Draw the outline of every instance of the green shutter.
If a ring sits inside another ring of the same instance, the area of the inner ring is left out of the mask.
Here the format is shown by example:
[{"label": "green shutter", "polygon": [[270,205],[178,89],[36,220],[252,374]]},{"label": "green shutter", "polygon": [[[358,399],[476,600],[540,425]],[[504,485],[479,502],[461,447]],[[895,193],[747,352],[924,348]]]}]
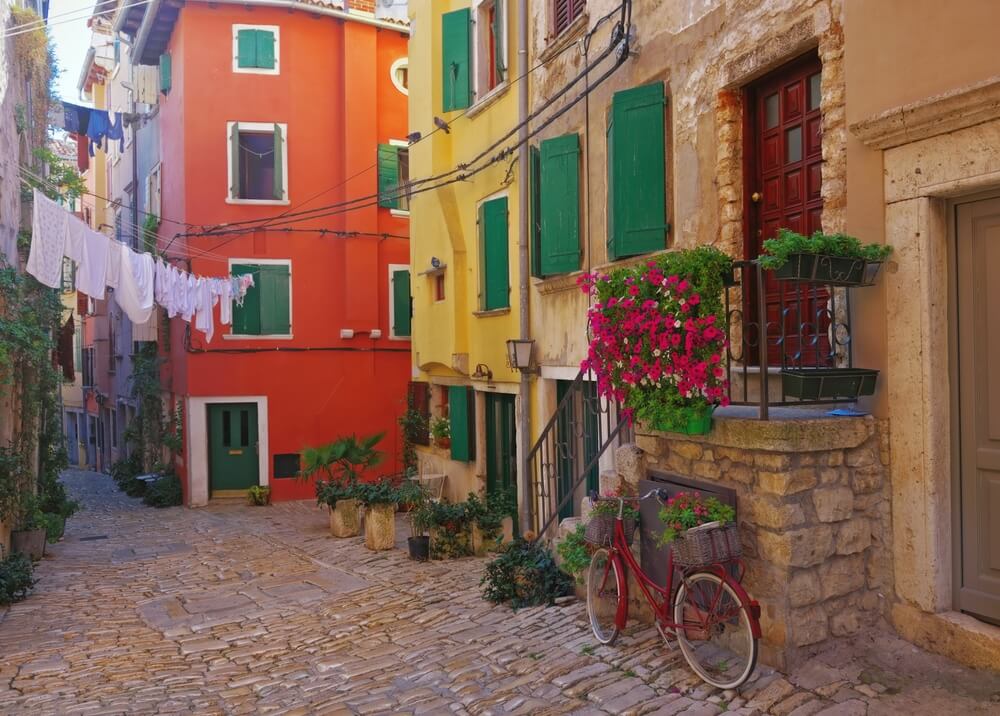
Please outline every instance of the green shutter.
[{"label": "green shutter", "polygon": [[171,55],[168,53],[162,53],[159,60],[160,84],[160,90],[163,94],[167,94],[170,90],[172,85],[172,70]]},{"label": "green shutter", "polygon": [[540,153],[538,147],[532,145],[529,150],[529,167],[530,173],[529,182],[530,220],[530,251],[531,275],[540,279],[543,275],[541,269],[541,214]]},{"label": "green shutter", "polygon": [[442,14],[442,73],[443,112],[447,112],[468,107],[471,103],[471,11],[467,8]]},{"label": "green shutter", "polygon": [[578,135],[574,133],[542,141],[540,149],[540,184],[542,188],[540,200],[540,221],[541,251],[540,269],[542,276],[574,271],[580,268],[580,239],[579,140]]},{"label": "green shutter", "polygon": [[608,138],[609,185],[608,189],[609,213],[609,260],[644,253],[664,248],[669,227],[666,221],[664,112],[665,98],[662,81],[619,92],[613,96]]},{"label": "green shutter", "polygon": [[276,122],[274,125],[274,148],[273,157],[274,161],[273,180],[273,195],[274,199],[279,201],[284,199],[284,188],[283,173],[284,169],[283,154],[284,145],[283,140],[283,134],[280,126]]},{"label": "green shutter", "polygon": [[289,281],[290,277],[288,265],[263,265],[259,267],[260,273],[260,334],[265,335],[285,335],[290,333],[289,288]]},{"label": "green shutter", "polygon": [[233,302],[232,333],[238,335],[257,335],[261,333],[260,311],[261,289],[261,280],[260,267],[256,265],[239,265],[231,266],[231,275],[238,276],[248,273],[253,273],[255,284],[247,290],[242,306]]},{"label": "green shutter", "polygon": [[408,269],[392,271],[393,326],[392,331],[393,335],[397,337],[411,336],[411,304],[410,273]]},{"label": "green shutter", "polygon": [[399,209],[399,199],[396,192],[398,185],[399,174],[398,163],[398,147],[386,144],[379,144],[377,150],[378,187],[379,197],[379,206],[394,209]]},{"label": "green shutter", "polygon": [[449,414],[451,449],[451,459],[458,461],[471,462],[475,456],[474,392],[471,388],[464,386],[449,386],[448,394],[449,400]]},{"label": "green shutter", "polygon": [[483,299],[482,306],[485,311],[509,307],[509,254],[508,221],[508,202],[506,196],[483,202],[480,207],[480,229],[483,263],[482,271],[483,279]]},{"label": "green shutter", "polygon": [[506,70],[503,41],[505,24],[503,11],[505,4],[503,0],[496,0],[494,6],[493,29],[494,60],[497,75],[496,80],[497,84],[503,82],[506,76]]},{"label": "green shutter", "polygon": [[269,69],[274,69],[276,64],[275,49],[275,36],[273,32],[268,30],[256,30],[256,66],[260,68]]},{"label": "green shutter", "polygon": [[250,29],[242,29],[238,31],[237,42],[237,64],[239,68],[252,68],[257,67],[257,31]]},{"label": "green shutter", "polygon": [[239,127],[238,123],[234,122],[231,129],[230,138],[230,158],[231,174],[230,197],[234,199],[239,198],[239,190],[240,186],[239,175],[240,166]]}]

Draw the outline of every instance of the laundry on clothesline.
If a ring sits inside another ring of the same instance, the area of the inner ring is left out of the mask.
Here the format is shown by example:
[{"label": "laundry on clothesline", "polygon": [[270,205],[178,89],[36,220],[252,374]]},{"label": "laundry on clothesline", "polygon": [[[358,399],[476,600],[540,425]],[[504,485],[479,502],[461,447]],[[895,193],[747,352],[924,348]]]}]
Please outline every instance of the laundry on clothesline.
[{"label": "laundry on clothesline", "polygon": [[214,306],[220,304],[219,319],[224,326],[232,323],[232,302],[241,305],[248,289],[254,285],[252,274],[214,278],[195,276],[145,252],[139,252],[95,230],[35,188],[32,238],[26,270],[44,284],[56,289],[61,283],[64,256],[76,263],[76,289],[94,299],[104,299],[107,286],[114,289],[117,303],[134,324],[141,325],[150,321],[154,305],[163,306],[170,318],[178,316],[189,322],[195,317],[194,328],[204,333],[209,341],[214,334]]}]

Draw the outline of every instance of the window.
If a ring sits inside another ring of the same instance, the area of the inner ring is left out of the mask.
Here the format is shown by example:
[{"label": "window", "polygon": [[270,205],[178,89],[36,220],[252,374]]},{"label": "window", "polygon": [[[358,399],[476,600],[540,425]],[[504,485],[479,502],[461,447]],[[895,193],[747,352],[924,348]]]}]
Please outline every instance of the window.
[{"label": "window", "polygon": [[280,50],[278,27],[269,25],[233,25],[233,71],[237,73],[279,74]]},{"label": "window", "polygon": [[507,197],[500,197],[480,204],[478,222],[480,240],[481,278],[480,304],[482,310],[486,311],[505,308],[509,308],[509,255],[508,232],[508,204]]},{"label": "window", "polygon": [[439,274],[435,276],[435,301],[441,301],[445,300],[445,278],[443,274]]},{"label": "window", "polygon": [[408,385],[408,409],[414,410],[420,417],[420,423],[416,425],[406,424],[407,436],[413,443],[426,446],[430,444],[429,426],[431,420],[429,384],[425,382],[411,381]]},{"label": "window", "polygon": [[395,140],[391,140],[389,144],[379,144],[377,152],[379,200],[379,206],[388,208],[401,212],[409,212],[409,172],[408,149],[406,142]]},{"label": "window", "polygon": [[161,164],[157,163],[151,170],[146,180],[145,193],[144,212],[147,216],[151,215],[159,218],[161,209]]},{"label": "window", "polygon": [[408,95],[408,58],[401,58],[393,63],[390,69],[390,77],[393,84],[403,95]]},{"label": "window", "polygon": [[116,410],[108,408],[107,411],[110,428],[110,441],[112,449],[117,449],[118,445],[118,418]]},{"label": "window", "polygon": [[533,275],[541,277],[578,270],[580,266],[580,218],[579,139],[577,134],[569,134],[541,141],[540,149],[532,148],[530,167],[532,263]]},{"label": "window", "polygon": [[553,36],[557,36],[567,29],[577,17],[581,15],[586,5],[585,0],[552,0],[552,32]]},{"label": "window", "polygon": [[287,160],[287,126],[283,124],[267,123],[229,122],[227,126],[229,145],[229,194],[227,203],[288,203]]},{"label": "window", "polygon": [[476,100],[481,99],[506,80],[507,68],[506,0],[482,0],[476,10],[476,29],[477,33],[476,52]]},{"label": "window", "polygon": [[291,284],[290,280],[291,264],[287,261],[264,263],[232,263],[230,269],[231,275],[253,274],[254,286],[249,289],[241,306],[233,302],[232,336],[273,336],[290,337],[291,323]]},{"label": "window", "polygon": [[391,301],[390,306],[390,338],[407,338],[411,336],[411,323],[412,319],[410,275],[409,266],[397,264],[390,264],[389,269]]},{"label": "window", "polygon": [[443,111],[447,112],[470,107],[472,94],[471,75],[471,11],[468,8],[442,14],[442,81]]},{"label": "window", "polygon": [[467,386],[448,386],[448,411],[451,445],[451,459],[458,461],[471,462],[475,459],[475,416],[474,393],[473,389]]},{"label": "window", "polygon": [[669,229],[666,219],[665,156],[665,96],[662,81],[618,92],[613,97],[607,130],[608,206],[608,260],[641,254],[664,248],[666,233]]}]

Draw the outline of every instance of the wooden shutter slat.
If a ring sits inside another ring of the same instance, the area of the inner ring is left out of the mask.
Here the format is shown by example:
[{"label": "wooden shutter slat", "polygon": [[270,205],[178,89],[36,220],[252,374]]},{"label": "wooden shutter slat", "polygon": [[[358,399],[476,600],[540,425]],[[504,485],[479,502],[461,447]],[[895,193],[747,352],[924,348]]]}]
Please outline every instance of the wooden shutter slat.
[{"label": "wooden shutter slat", "polygon": [[264,265],[259,267],[261,288],[260,293],[260,333],[264,335],[284,335],[290,333],[289,290],[289,267],[285,265]]},{"label": "wooden shutter slat", "polygon": [[442,14],[442,42],[441,46],[443,111],[447,112],[467,108],[471,103],[471,10],[467,8]]},{"label": "wooden shutter slat", "polygon": [[237,34],[237,65],[241,68],[252,68],[257,66],[257,47],[256,30],[248,29],[240,29]]},{"label": "wooden shutter slat", "polygon": [[541,194],[540,171],[540,152],[537,146],[530,146],[529,151],[529,165],[530,171],[529,182],[531,247],[530,256],[532,276],[540,278],[543,276],[541,268],[541,210],[540,200]]},{"label": "wooden shutter slat", "polygon": [[278,124],[274,124],[273,136],[274,138],[274,146],[273,157],[274,161],[273,178],[273,195],[274,199],[279,201],[284,199],[283,160],[283,133],[281,128]]},{"label": "wooden shutter slat", "polygon": [[234,302],[233,306],[232,329],[233,333],[239,335],[259,335],[261,331],[260,322],[260,299],[261,285],[260,266],[254,265],[234,264],[231,268],[231,274],[235,276],[251,273],[254,278],[254,285],[247,290],[242,306]]},{"label": "wooden shutter slat", "polygon": [[542,141],[540,149],[540,184],[542,188],[540,199],[540,219],[541,255],[540,270],[543,276],[574,271],[580,268],[579,170],[579,137],[574,133]]},{"label": "wooden shutter slat", "polygon": [[379,206],[394,209],[399,209],[399,199],[397,194],[399,173],[398,165],[398,147],[387,144],[379,144],[377,150],[377,159]]},{"label": "wooden shutter slat", "polygon": [[171,55],[168,53],[162,53],[159,62],[160,86],[161,93],[168,94],[172,86],[172,66]]},{"label": "wooden shutter slat", "polygon": [[471,446],[472,436],[470,429],[470,422],[469,399],[467,394],[468,388],[464,386],[449,386],[448,393],[450,433],[451,439],[451,456],[452,460],[470,462],[473,454]]},{"label": "wooden shutter slat", "polygon": [[240,197],[240,181],[239,174],[240,166],[239,127],[238,123],[234,122],[230,134],[230,152],[231,174],[230,197],[235,199]]},{"label": "wooden shutter slat", "polygon": [[504,43],[503,43],[505,23],[505,18],[503,13],[504,5],[504,0],[495,0],[493,18],[493,25],[492,29],[493,33],[494,60],[496,75],[496,84],[503,82],[506,76],[506,67],[504,55]]},{"label": "wooden shutter slat", "polygon": [[609,184],[609,211],[614,213],[613,231],[610,235],[609,258],[618,258],[640,254],[664,248],[667,228],[666,211],[664,113],[665,98],[663,82],[658,82],[615,93],[612,100],[612,124],[609,128],[609,170],[612,174]]},{"label": "wooden shutter slat", "polygon": [[411,301],[410,274],[409,270],[399,270],[393,271],[392,278],[393,310],[394,323],[393,328],[393,334],[397,337],[407,337],[411,335]]},{"label": "wooden shutter slat", "polygon": [[276,60],[274,48],[275,44],[275,37],[273,32],[268,30],[258,30],[256,33],[256,66],[265,69],[274,69],[276,64]]},{"label": "wooden shutter slat", "polygon": [[490,310],[509,307],[509,248],[508,225],[508,202],[506,196],[485,202],[481,205],[482,213],[481,227],[483,239],[484,281],[484,310]]}]

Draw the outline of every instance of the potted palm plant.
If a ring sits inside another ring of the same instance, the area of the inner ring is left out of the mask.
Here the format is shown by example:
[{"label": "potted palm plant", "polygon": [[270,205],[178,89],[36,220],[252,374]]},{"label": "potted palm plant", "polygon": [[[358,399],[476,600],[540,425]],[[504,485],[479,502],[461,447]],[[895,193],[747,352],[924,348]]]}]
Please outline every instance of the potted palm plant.
[{"label": "potted palm plant", "polygon": [[300,473],[303,478],[319,475],[327,477],[316,481],[317,502],[328,506],[330,510],[330,524],[331,534],[336,537],[354,537],[360,533],[360,520],[358,512],[358,502],[354,489],[365,470],[381,463],[384,454],[374,447],[384,437],[384,433],[379,433],[359,440],[356,436],[348,436],[318,447],[308,447],[303,450],[303,466]]}]

